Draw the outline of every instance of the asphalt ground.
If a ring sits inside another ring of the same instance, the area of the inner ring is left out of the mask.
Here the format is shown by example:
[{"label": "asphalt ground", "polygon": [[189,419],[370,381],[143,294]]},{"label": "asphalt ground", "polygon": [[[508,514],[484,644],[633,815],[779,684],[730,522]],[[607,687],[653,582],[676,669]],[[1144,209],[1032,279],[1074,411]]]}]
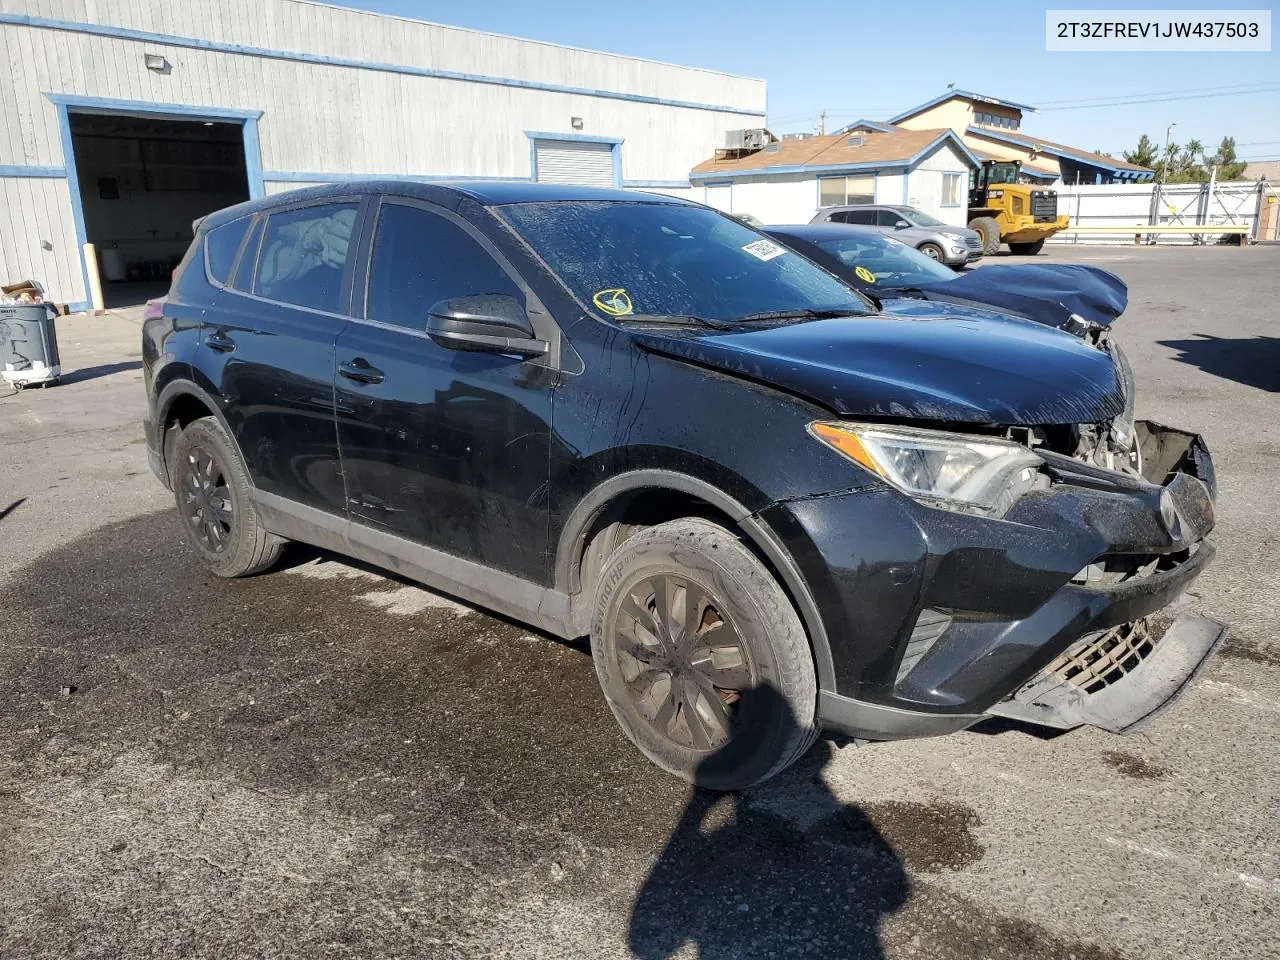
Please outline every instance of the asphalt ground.
[{"label": "asphalt ground", "polygon": [[585,645],[566,644],[338,558],[296,547],[281,570],[235,583],[208,576],[179,538],[169,496],[149,474],[142,442],[137,309],[59,323],[66,383],[0,398],[0,957],[585,957],[1259,958],[1280,956],[1280,605],[1277,474],[1280,470],[1280,248],[1076,248],[1050,248],[1045,259],[1101,263],[1128,280],[1132,302],[1116,329],[1139,379],[1138,415],[1205,433],[1219,468],[1218,555],[1187,608],[1232,623],[1232,638],[1180,704],[1130,739],[1085,729],[1051,739],[996,725],[942,739],[838,749],[825,740],[795,769],[746,794],[722,797],[693,791],[647,764],[618,731],[600,696]]}]

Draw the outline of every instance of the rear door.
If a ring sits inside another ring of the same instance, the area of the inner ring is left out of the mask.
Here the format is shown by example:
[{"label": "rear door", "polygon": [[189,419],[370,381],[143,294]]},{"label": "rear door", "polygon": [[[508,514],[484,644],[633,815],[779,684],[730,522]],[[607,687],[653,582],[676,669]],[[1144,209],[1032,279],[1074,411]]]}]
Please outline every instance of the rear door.
[{"label": "rear door", "polygon": [[274,209],[258,217],[229,284],[224,284],[211,310],[206,313],[202,331],[203,369],[210,372],[216,394],[224,399],[224,412],[258,490],[341,515],[346,506],[338,455],[334,414],[335,340],[347,321],[354,259],[354,238],[358,236],[364,200],[352,197]]},{"label": "rear door", "polygon": [[532,360],[489,353],[461,352],[440,346],[424,333],[429,308],[442,299],[491,294],[513,296],[528,309],[532,293],[486,239],[457,214],[413,199],[384,197],[372,234],[363,316],[353,321],[338,338],[337,424],[352,521],[539,582],[547,572],[548,478],[552,391],[558,373],[543,359]]}]

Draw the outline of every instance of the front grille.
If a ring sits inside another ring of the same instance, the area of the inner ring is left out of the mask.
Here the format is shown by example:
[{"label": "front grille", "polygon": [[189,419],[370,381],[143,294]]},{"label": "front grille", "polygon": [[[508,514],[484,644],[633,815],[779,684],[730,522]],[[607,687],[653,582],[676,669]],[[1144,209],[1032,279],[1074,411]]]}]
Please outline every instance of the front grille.
[{"label": "front grille", "polygon": [[978,237],[967,237],[965,241],[969,250],[980,252],[983,248],[982,240]]},{"label": "front grille", "polygon": [[1031,212],[1035,221],[1040,222],[1053,221],[1057,219],[1058,199],[1056,191],[1031,191]]},{"label": "front grille", "polygon": [[1048,666],[1042,676],[1053,676],[1063,683],[1075,687],[1088,694],[1097,693],[1131,673],[1154,651],[1159,639],[1152,631],[1148,619],[1144,618],[1116,626],[1086,639],[1059,657]]},{"label": "front grille", "polygon": [[906,677],[919,661],[943,635],[952,622],[952,616],[940,610],[926,608],[920,614],[909,638],[897,674],[896,681],[900,682]]}]

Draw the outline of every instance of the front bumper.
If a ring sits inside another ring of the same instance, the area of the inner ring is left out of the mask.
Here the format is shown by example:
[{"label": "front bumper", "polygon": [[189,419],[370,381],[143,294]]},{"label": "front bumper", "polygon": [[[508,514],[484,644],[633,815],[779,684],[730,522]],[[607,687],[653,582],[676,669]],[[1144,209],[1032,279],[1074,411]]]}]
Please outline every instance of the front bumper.
[{"label": "front bumper", "polygon": [[[819,720],[829,728],[874,740],[952,732],[992,713],[1018,715],[1018,703],[1044,703],[1045,673],[1061,656],[1113,629],[1154,617],[1176,600],[1211,560],[1214,550],[1204,539],[1213,527],[1214,468],[1201,439],[1190,434],[1143,422],[1137,428],[1143,443],[1148,480],[1129,479],[1064,457],[1044,456],[1052,487],[1025,495],[999,520],[928,507],[887,488],[775,504],[761,515],[788,545],[813,594],[831,647],[834,681],[819,697]],[[1064,727],[1086,723],[1123,731],[1171,701],[1221,640],[1221,628],[1205,643],[1203,631],[1178,628],[1128,657],[1126,680],[1101,699],[1091,692],[1051,702],[1048,709],[1023,709],[1022,718]],[[1142,557],[1141,573],[1121,582],[1101,583],[1080,578],[1087,567]],[[1166,683],[1149,683],[1156,672],[1171,676]],[[1153,691],[1169,694],[1152,705]]]}]

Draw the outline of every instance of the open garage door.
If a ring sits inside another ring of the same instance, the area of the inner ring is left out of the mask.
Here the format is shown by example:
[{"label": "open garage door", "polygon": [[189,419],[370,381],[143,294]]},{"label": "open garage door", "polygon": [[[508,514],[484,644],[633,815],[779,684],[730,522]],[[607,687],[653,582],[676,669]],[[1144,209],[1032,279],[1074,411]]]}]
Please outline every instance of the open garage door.
[{"label": "open garage door", "polygon": [[534,141],[535,175],[537,182],[565,183],[604,187],[616,187],[614,156],[615,144],[605,142],[569,141],[539,139]]},{"label": "open garage door", "polygon": [[69,119],[87,241],[96,245],[107,305],[138,303],[168,288],[170,274],[191,242],[193,221],[215,210],[250,199],[241,123],[142,117],[105,113],[72,111]]}]

